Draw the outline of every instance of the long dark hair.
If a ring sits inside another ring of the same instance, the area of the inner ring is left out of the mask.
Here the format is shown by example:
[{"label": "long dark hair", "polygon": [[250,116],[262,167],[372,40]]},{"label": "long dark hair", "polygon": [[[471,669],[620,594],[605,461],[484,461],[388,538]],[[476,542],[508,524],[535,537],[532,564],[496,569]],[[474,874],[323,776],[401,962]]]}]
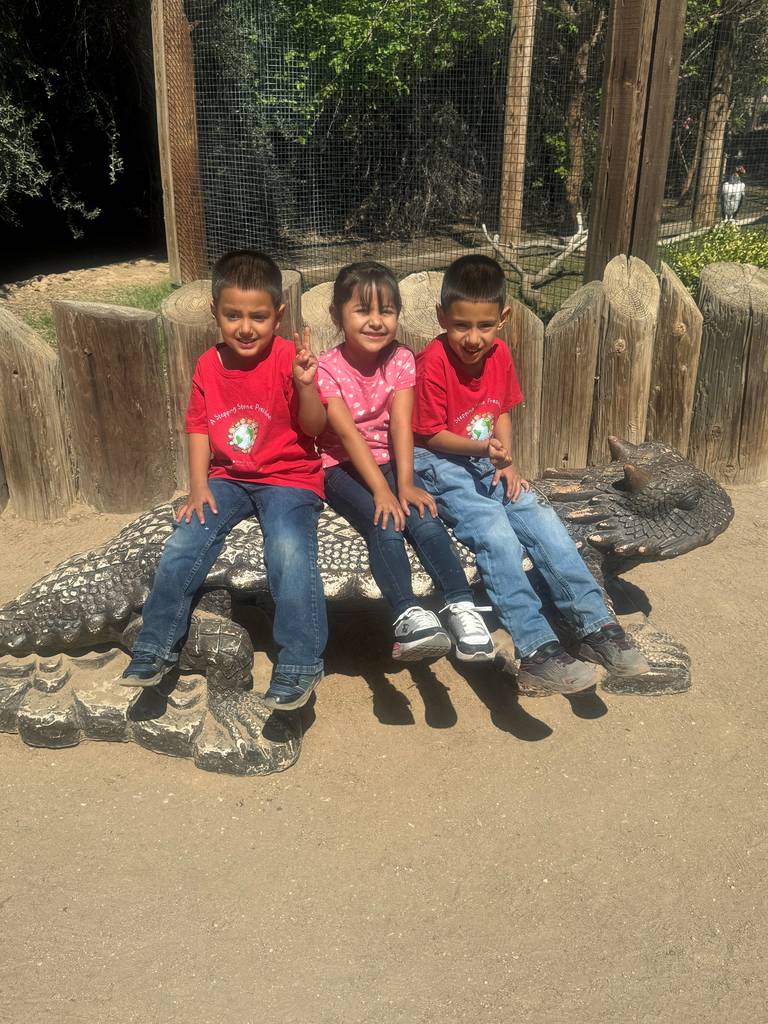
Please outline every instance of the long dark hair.
[{"label": "long dark hair", "polygon": [[391,300],[399,316],[402,306],[402,302],[397,281],[391,270],[382,264],[374,261],[361,261],[346,266],[341,269],[334,282],[331,311],[332,316],[337,326],[341,326],[340,312],[344,304],[348,302],[357,287],[364,306],[369,309],[374,291],[380,307]]}]

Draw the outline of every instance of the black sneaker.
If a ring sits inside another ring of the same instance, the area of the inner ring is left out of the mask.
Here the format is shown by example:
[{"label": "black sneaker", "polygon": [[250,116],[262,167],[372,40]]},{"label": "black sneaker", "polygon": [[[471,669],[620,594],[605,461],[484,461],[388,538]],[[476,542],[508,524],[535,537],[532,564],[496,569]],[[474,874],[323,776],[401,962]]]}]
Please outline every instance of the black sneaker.
[{"label": "black sneaker", "polygon": [[392,652],[392,657],[397,660],[406,661],[416,661],[426,659],[439,658],[450,653],[452,647],[450,638],[435,614],[419,606],[412,606],[404,611],[395,621],[394,626],[395,641]]},{"label": "black sneaker", "polygon": [[612,674],[625,677],[632,677],[645,674],[650,671],[650,666],[641,652],[636,648],[620,625],[615,622],[604,626],[599,630],[581,639],[579,651],[579,655],[587,660],[602,665]]},{"label": "black sneaker", "polygon": [[139,688],[150,687],[159,684],[168,672],[174,667],[173,663],[160,658],[154,658],[150,656],[143,656],[139,654],[132,658],[129,664],[118,681],[123,686]]},{"label": "black sneaker", "polygon": [[538,648],[535,652],[522,658],[518,674],[518,680],[521,685],[538,686],[559,693],[576,693],[594,686],[603,678],[603,674],[595,666],[572,658],[557,641],[551,641]]},{"label": "black sneaker", "polygon": [[323,677],[323,673],[319,672],[313,676],[301,676],[296,679],[289,679],[277,674],[272,677],[269,688],[261,697],[262,702],[271,710],[295,710],[305,705],[309,700],[313,692]]}]

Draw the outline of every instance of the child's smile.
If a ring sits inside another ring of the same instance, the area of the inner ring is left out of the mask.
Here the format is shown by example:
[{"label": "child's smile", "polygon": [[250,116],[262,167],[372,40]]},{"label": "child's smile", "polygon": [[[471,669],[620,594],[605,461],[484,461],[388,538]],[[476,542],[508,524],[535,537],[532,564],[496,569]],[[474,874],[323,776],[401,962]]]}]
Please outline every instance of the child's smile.
[{"label": "child's smile", "polygon": [[451,350],[463,365],[472,370],[479,371],[484,357],[494,343],[499,328],[506,320],[509,313],[508,309],[501,310],[496,302],[473,301],[456,299],[447,308],[437,306],[438,319],[446,334],[446,339]]},{"label": "child's smile", "polygon": [[220,350],[222,361],[227,368],[248,368],[259,355],[267,348],[275,334],[284,310],[283,306],[276,307],[269,293],[262,290],[243,290],[233,286],[222,287],[217,303],[212,305],[212,311],[220,331],[222,340],[227,351]]}]

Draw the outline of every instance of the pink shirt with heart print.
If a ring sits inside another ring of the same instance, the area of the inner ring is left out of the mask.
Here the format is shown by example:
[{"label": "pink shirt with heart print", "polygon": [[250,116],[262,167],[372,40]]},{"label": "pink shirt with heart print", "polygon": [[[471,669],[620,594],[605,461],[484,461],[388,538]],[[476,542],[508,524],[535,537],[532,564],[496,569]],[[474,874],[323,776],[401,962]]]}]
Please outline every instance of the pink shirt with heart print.
[{"label": "pink shirt with heart print", "polygon": [[[342,398],[349,409],[356,426],[368,445],[375,460],[380,465],[392,460],[389,432],[390,411],[394,394],[398,391],[415,387],[415,360],[412,351],[395,341],[373,374],[367,375],[354,368],[345,357],[343,343],[320,356],[317,380],[321,399],[327,404],[330,398]],[[350,460],[337,434],[328,427],[317,440],[325,468]]]}]

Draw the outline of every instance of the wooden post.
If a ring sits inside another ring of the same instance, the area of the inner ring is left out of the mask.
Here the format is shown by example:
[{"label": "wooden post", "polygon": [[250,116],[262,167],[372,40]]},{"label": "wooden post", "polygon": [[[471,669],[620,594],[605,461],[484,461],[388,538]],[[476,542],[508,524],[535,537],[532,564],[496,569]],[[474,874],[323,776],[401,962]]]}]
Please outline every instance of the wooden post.
[{"label": "wooden post", "polygon": [[421,271],[410,275],[400,282],[400,291],[403,305],[398,325],[398,337],[401,342],[411,348],[415,354],[420,351],[442,331],[436,316],[436,306],[440,300],[440,294],[444,273],[435,271]]},{"label": "wooden post", "polygon": [[702,333],[702,316],[688,291],[671,268],[662,262],[660,277],[660,305],[654,344],[646,439],[667,444],[687,454]]},{"label": "wooden post", "polygon": [[295,333],[300,333],[303,327],[301,311],[302,293],[302,278],[299,272],[292,270],[283,270],[282,275],[283,299],[286,309],[279,330],[280,335],[292,341]]},{"label": "wooden post", "polygon": [[313,351],[317,354],[321,353],[333,347],[343,340],[340,331],[333,322],[329,310],[332,300],[333,286],[332,282],[326,282],[317,285],[304,293],[301,299],[302,323],[310,326]]},{"label": "wooden post", "polygon": [[524,188],[525,159],[530,87],[536,13],[536,0],[512,0],[511,35],[507,58],[503,153],[500,194],[499,233],[501,241],[508,244],[515,244],[520,239]]},{"label": "wooden post", "polygon": [[80,491],[84,499],[101,511],[120,512],[141,511],[173,494],[173,460],[168,418],[168,390],[161,349],[160,317],[148,311],[100,304],[59,300],[52,303],[65,389],[80,474]]},{"label": "wooden post", "polygon": [[69,448],[59,359],[54,350],[11,313],[0,307],[0,441],[8,490],[16,513],[20,518],[41,521],[63,518],[75,500],[74,469]]},{"label": "wooden post", "polygon": [[693,419],[691,426],[689,456],[697,465],[719,480],[737,483],[757,482],[768,478],[768,273],[749,265],[715,263],[705,268],[700,279],[699,306],[703,316],[703,331]]},{"label": "wooden post", "polygon": [[659,285],[651,269],[638,259],[621,255],[613,259],[606,268],[603,280],[603,303],[596,373],[597,377],[590,441],[589,460],[592,464],[611,460],[607,439],[609,435],[616,435],[634,443],[642,442],[645,438],[654,339],[659,305]]},{"label": "wooden post", "polygon": [[186,18],[182,0],[151,0],[158,138],[167,247],[171,282],[178,284],[204,277],[207,271],[207,259],[205,250],[203,205],[199,174],[198,149],[193,56],[190,25]]},{"label": "wooden post", "polygon": [[510,319],[500,332],[500,337],[507,343],[514,360],[517,374],[525,400],[511,411],[513,434],[513,453],[515,461],[524,476],[532,478],[538,475],[540,468],[540,432],[542,397],[544,325],[532,310],[517,300],[510,300]]},{"label": "wooden post", "polygon": [[672,125],[686,6],[681,0],[612,0],[607,43],[599,135],[600,149],[591,196],[590,229],[585,265],[584,281],[599,279],[609,261],[620,253],[639,257],[653,267],[657,265],[657,240]]},{"label": "wooden post", "polygon": [[177,289],[162,302],[161,312],[166,343],[171,424],[174,441],[176,487],[185,491],[189,485],[185,416],[190,395],[192,375],[197,361],[204,351],[217,341],[218,331],[211,310],[211,281],[197,280]]},{"label": "wooden post", "polygon": [[587,465],[603,292],[602,282],[590,282],[571,295],[547,325],[544,343],[540,455],[543,468],[576,469]]}]

